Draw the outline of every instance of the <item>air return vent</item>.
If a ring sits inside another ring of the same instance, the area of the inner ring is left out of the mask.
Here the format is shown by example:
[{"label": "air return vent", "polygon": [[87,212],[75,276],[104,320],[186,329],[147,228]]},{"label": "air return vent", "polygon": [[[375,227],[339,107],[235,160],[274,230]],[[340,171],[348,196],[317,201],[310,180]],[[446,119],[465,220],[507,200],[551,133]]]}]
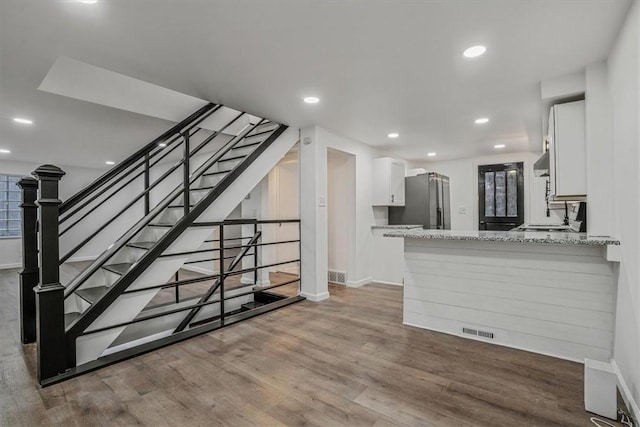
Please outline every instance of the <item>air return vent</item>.
[{"label": "air return vent", "polygon": [[463,333],[477,336],[485,338],[492,339],[494,338],[494,334],[493,332],[483,331],[465,327],[463,327],[462,330]]},{"label": "air return vent", "polygon": [[346,284],[346,272],[330,270],[328,272],[328,281],[332,283],[342,284]]}]

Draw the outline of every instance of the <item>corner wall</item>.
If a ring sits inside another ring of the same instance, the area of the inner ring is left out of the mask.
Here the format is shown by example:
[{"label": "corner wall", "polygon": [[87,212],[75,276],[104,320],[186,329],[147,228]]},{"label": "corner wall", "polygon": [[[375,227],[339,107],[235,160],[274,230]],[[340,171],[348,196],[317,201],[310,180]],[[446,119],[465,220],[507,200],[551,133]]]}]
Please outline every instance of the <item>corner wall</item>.
[{"label": "corner wall", "polygon": [[636,417],[640,417],[638,410],[640,403],[640,196],[640,127],[640,2],[633,2],[607,63],[610,100],[611,104],[613,136],[613,164],[600,166],[613,172],[613,183],[615,226],[615,233],[621,242],[621,260],[618,279],[618,291],[614,348],[614,359],[622,384],[623,394],[632,400]]}]

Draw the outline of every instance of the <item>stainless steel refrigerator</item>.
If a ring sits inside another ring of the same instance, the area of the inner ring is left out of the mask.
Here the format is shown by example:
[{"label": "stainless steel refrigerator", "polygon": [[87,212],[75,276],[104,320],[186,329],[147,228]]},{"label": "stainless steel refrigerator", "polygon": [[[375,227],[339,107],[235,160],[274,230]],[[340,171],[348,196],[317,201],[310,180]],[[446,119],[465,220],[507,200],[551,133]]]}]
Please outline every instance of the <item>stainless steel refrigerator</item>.
[{"label": "stainless steel refrigerator", "polygon": [[389,207],[389,225],[396,225],[404,224],[409,225],[421,225],[426,229],[451,229],[450,196],[449,177],[435,173],[428,173],[405,178],[405,207]]}]

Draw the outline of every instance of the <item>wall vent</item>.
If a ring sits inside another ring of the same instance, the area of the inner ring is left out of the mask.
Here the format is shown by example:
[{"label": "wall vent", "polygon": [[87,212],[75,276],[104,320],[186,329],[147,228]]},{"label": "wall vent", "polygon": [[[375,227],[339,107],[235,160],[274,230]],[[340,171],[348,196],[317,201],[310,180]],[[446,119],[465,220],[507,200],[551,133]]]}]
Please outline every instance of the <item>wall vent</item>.
[{"label": "wall vent", "polygon": [[328,272],[328,281],[332,283],[342,284],[346,284],[346,272],[330,270]]},{"label": "wall vent", "polygon": [[483,331],[465,327],[463,327],[462,330],[463,333],[478,336],[485,338],[492,339],[494,338],[494,334],[493,332]]},{"label": "wall vent", "polygon": [[482,331],[478,331],[478,336],[480,336],[486,338],[492,339],[494,338],[494,334],[492,332]]}]

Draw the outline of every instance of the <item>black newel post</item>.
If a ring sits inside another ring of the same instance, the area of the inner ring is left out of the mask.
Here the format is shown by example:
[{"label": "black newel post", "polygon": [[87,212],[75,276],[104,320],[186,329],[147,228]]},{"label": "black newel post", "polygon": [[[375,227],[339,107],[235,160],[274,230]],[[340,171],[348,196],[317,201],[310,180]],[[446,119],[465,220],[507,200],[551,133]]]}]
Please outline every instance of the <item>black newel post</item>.
[{"label": "black newel post", "polygon": [[37,223],[38,207],[36,203],[38,186],[37,180],[30,177],[25,177],[18,182],[18,186],[22,189],[22,259],[23,267],[19,274],[20,278],[20,330],[22,343],[26,344],[36,342],[36,306],[34,289],[37,285],[39,280],[38,258]]},{"label": "black newel post", "polygon": [[40,192],[37,202],[40,210],[39,230],[40,246],[40,280],[36,290],[36,315],[37,337],[38,378],[40,382],[66,371],[64,308],[64,287],[60,284],[59,265],[59,206],[61,202],[59,198],[59,182],[65,173],[58,167],[51,165],[43,165],[34,171],[33,175],[38,179]]}]

